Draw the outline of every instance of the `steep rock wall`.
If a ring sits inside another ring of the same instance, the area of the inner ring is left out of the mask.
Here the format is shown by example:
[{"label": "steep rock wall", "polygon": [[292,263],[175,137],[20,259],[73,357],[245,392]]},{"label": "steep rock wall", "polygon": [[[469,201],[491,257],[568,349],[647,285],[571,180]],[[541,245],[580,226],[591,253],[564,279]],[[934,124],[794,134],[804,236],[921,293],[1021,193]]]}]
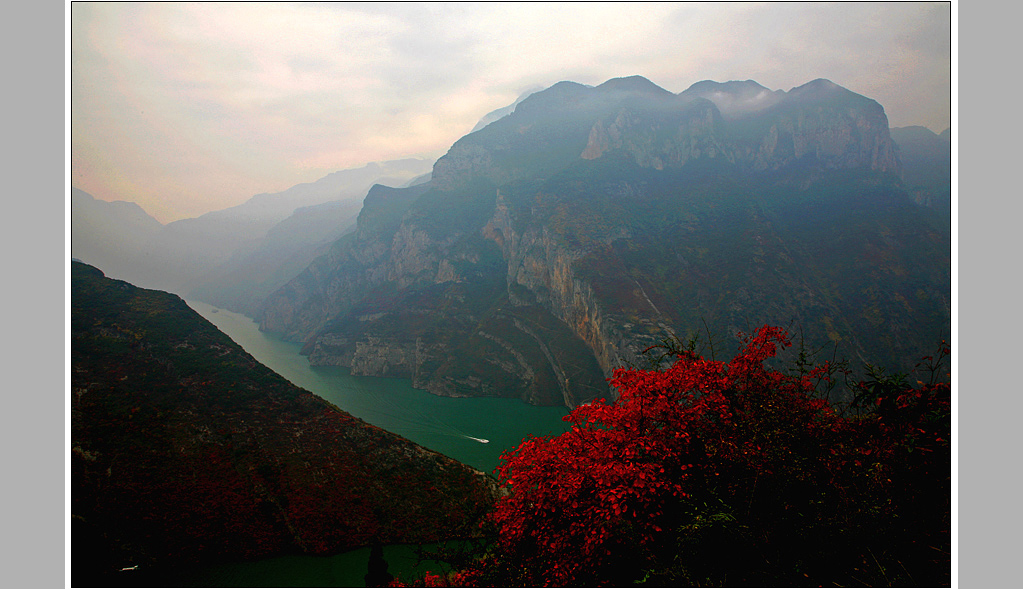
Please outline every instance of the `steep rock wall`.
[{"label": "steep rock wall", "polygon": [[[482,234],[499,245],[508,264],[507,280],[512,304],[539,304],[564,323],[591,349],[601,369],[609,377],[615,368],[638,361],[638,354],[656,339],[648,335],[633,333],[621,318],[606,309],[599,303],[591,285],[577,276],[573,266],[586,252],[569,249],[553,235],[546,226],[532,225],[521,234],[515,231],[509,215],[509,208],[503,197],[499,195],[494,216],[482,230]],[[610,235],[605,238],[609,241],[620,236]]]}]

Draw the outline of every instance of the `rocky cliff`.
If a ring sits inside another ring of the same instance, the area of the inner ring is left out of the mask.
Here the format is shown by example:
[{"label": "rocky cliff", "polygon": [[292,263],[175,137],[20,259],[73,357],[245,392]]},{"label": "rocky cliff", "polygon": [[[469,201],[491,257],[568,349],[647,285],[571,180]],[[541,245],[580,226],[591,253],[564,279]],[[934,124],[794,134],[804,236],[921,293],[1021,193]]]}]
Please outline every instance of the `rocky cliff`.
[{"label": "rocky cliff", "polygon": [[752,81],[726,83],[700,82],[679,96],[701,97],[713,102],[720,112],[727,113],[730,155],[744,169],[754,172],[780,169],[805,160],[826,169],[868,169],[889,173],[898,173],[900,167],[882,106],[875,101],[852,92],[827,80],[819,79],[785,92],[771,92]]},{"label": "rocky cliff", "polygon": [[491,477],[353,417],[308,392],[298,388],[260,364],[173,295],[106,278],[95,268],[76,262],[72,264],[70,432],[73,577],[75,586],[117,586],[119,569],[136,566],[144,573],[167,567],[229,559],[256,558],[294,553],[327,554],[376,543],[433,542],[477,533],[479,520],[494,500],[497,484]]},{"label": "rocky cliff", "polygon": [[798,326],[813,345],[839,344],[850,357],[902,366],[949,330],[949,230],[910,200],[899,179],[900,165],[881,105],[823,79],[784,92],[767,90],[754,82],[703,82],[675,95],[640,77],[612,80],[593,88],[565,81],[523,99],[514,112],[460,139],[435,165],[431,182],[414,191],[370,192],[356,232],[269,299],[264,309],[262,327],[303,343],[312,363],[348,365],[358,374],[401,375],[438,394],[516,396],[532,402],[572,405],[609,392],[602,380],[621,364],[641,362],[641,352],[666,336],[717,335],[717,344],[764,322]]}]

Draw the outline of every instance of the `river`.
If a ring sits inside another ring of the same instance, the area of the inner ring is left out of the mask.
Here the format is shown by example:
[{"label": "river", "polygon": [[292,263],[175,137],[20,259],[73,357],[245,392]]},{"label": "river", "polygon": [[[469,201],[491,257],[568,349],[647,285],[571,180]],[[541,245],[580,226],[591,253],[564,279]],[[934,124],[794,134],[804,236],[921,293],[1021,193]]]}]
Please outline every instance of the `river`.
[{"label": "river", "polygon": [[[293,383],[312,392],[359,418],[486,472],[494,472],[503,452],[516,446],[528,435],[558,434],[568,430],[563,418],[567,413],[566,408],[536,407],[515,399],[439,397],[413,388],[407,379],[350,376],[347,369],[336,367],[310,367],[305,356],[299,355],[300,345],[284,341],[260,331],[257,324],[248,317],[196,301],[186,301],[192,308],[239,344],[257,360]],[[369,548],[329,557],[291,556],[211,567],[198,571],[183,571],[179,578],[165,580],[176,586],[273,587],[359,586],[366,571]],[[392,572],[407,578],[437,564],[425,563],[416,568],[415,548],[403,546],[386,546],[384,555]]]}]

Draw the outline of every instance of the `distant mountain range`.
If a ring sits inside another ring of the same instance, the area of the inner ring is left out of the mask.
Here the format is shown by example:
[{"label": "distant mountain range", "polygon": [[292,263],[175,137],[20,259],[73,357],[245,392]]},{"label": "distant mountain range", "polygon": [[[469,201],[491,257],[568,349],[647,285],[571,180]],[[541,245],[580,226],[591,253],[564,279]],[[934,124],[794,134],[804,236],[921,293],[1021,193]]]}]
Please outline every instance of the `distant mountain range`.
[{"label": "distant mountain range", "polygon": [[497,482],[482,473],[355,418],[305,390],[296,387],[258,362],[173,294],[140,288],[106,277],[95,267],[74,261],[71,268],[70,464],[71,474],[72,585],[77,586],[159,586],[167,581],[161,572],[177,566],[301,553],[330,554],[376,543],[433,542],[477,534],[479,518],[492,506]]},{"label": "distant mountain range", "polygon": [[138,204],[122,201],[109,202],[96,199],[91,195],[77,188],[71,188],[71,242],[72,256],[81,259],[87,259],[96,266],[110,269],[119,273],[125,272],[136,263],[136,258],[164,227],[161,223],[149,215]]},{"label": "distant mountain range", "polygon": [[[187,296],[195,289],[236,311],[254,313],[256,309],[244,301],[265,296],[283,284],[291,275],[274,282],[274,277],[290,264],[304,267],[316,256],[316,247],[329,244],[353,224],[368,189],[376,183],[404,186],[429,174],[433,162],[416,158],[369,164],[361,168],[335,172],[315,182],[297,185],[279,193],[257,195],[237,206],[162,225],[132,203],[102,201],[78,189],[72,189],[72,255],[99,267],[112,276],[149,288],[164,290]],[[272,228],[283,224],[266,243]],[[310,214],[311,207],[319,207],[316,214]],[[270,257],[262,256],[272,249]]]},{"label": "distant mountain range", "polygon": [[[830,346],[854,362],[882,363],[891,370],[907,370],[950,332],[950,201],[918,196],[902,177],[940,191],[945,184],[915,155],[904,166],[881,104],[823,79],[787,91],[771,91],[754,82],[701,82],[676,95],[636,76],[591,87],[565,81],[525,97],[512,112],[463,137],[435,164],[430,184],[406,189],[376,189],[368,194],[355,231],[337,240],[325,254],[264,302],[261,328],[303,343],[312,363],[349,366],[355,374],[402,376],[439,395],[511,395],[534,403],[574,405],[608,393],[604,380],[617,365],[641,362],[641,352],[664,337],[716,336],[716,346],[731,345],[735,334],[768,323],[791,327],[810,348]],[[919,145],[907,140],[906,155],[919,153]]]}]

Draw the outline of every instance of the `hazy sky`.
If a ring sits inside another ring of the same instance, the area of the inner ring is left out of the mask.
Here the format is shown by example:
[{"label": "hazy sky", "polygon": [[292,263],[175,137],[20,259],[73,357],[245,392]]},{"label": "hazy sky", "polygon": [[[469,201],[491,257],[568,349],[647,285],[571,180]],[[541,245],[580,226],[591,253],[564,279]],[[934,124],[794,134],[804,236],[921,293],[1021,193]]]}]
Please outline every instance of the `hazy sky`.
[{"label": "hazy sky", "polygon": [[754,80],[772,89],[787,90],[821,76],[882,103],[892,126],[924,125],[937,132],[952,125],[952,6],[948,3],[336,3],[71,3],[71,184],[104,200],[133,200],[163,223],[239,204],[257,193],[278,191],[338,170],[409,156],[437,157],[487,113],[510,104],[526,88],[567,80],[594,85],[614,77],[641,75],[677,94],[699,80]]}]

